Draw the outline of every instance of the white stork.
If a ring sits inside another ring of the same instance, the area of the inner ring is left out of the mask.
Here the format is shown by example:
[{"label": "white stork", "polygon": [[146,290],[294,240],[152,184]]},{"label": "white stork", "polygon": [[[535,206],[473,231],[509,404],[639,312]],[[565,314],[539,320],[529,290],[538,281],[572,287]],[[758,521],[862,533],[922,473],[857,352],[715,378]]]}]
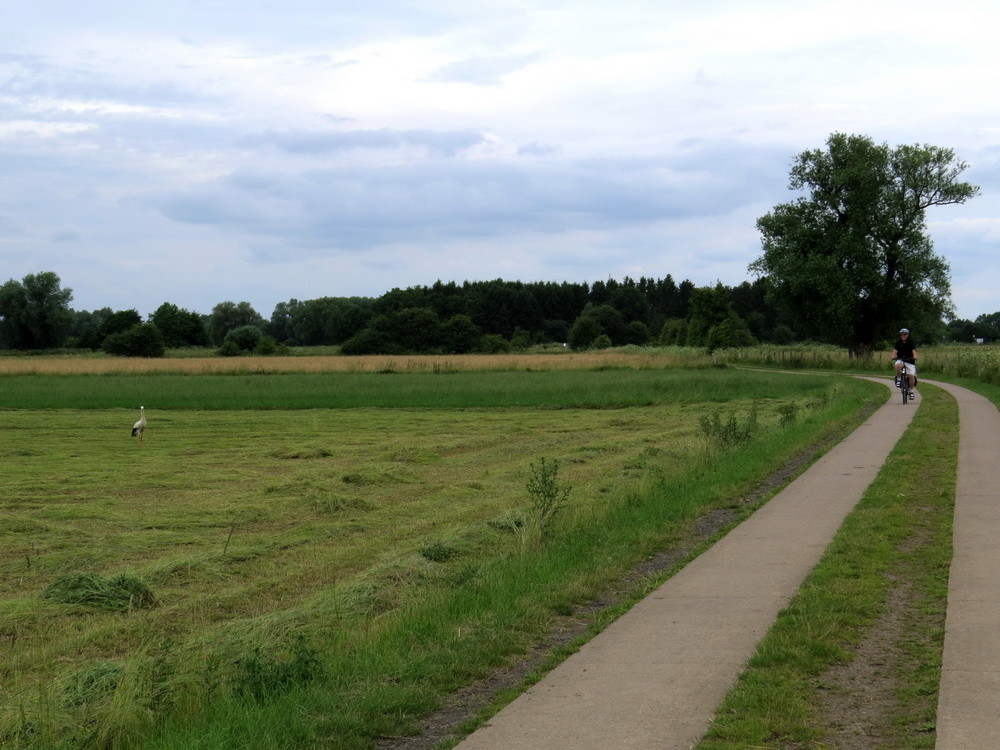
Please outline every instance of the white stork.
[{"label": "white stork", "polygon": [[131,435],[139,438],[139,445],[142,446],[143,435],[147,425],[147,423],[144,412],[144,406],[140,406],[140,419],[133,425]]}]

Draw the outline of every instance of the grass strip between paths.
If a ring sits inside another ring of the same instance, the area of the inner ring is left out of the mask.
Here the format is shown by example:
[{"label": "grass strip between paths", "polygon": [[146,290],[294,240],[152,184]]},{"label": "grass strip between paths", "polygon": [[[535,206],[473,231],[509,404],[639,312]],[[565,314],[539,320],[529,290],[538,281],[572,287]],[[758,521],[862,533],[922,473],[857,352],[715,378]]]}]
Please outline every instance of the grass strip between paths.
[{"label": "grass strip between paths", "polygon": [[901,749],[933,747],[951,547],[959,427],[957,405],[947,393],[925,384],[921,408],[868,492],[845,522],[822,559],[764,639],[718,711],[711,729],[696,747],[700,750],[731,748],[817,748],[834,746]]}]

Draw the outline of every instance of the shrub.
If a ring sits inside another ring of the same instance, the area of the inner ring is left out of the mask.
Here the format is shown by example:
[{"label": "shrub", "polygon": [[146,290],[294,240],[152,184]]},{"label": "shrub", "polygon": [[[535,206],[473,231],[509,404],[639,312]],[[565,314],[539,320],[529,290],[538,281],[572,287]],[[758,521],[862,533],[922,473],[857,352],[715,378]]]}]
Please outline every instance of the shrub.
[{"label": "shrub", "polygon": [[595,338],[591,344],[591,349],[601,350],[609,348],[612,346],[612,340],[607,334],[601,334]]},{"label": "shrub", "polygon": [[497,334],[486,334],[481,337],[476,348],[476,352],[487,354],[495,354],[508,353],[512,350],[512,346],[510,342],[502,336]]},{"label": "shrub", "polygon": [[150,323],[139,323],[122,332],[111,334],[104,339],[102,347],[107,353],[120,356],[147,357],[164,357],[166,348],[162,336],[158,328]]},{"label": "shrub", "polygon": [[278,344],[272,337],[263,336],[254,348],[254,354],[264,356],[268,356],[276,354],[278,350]]},{"label": "shrub", "polygon": [[233,329],[226,333],[223,343],[229,342],[233,342],[238,346],[240,350],[249,352],[254,350],[262,340],[263,335],[258,327],[251,325],[244,325]]},{"label": "shrub", "polygon": [[372,354],[388,354],[399,353],[384,332],[369,328],[365,328],[346,341],[341,346],[341,355],[352,356]]},{"label": "shrub", "polygon": [[225,341],[218,351],[219,356],[237,356],[243,352],[235,341]]}]

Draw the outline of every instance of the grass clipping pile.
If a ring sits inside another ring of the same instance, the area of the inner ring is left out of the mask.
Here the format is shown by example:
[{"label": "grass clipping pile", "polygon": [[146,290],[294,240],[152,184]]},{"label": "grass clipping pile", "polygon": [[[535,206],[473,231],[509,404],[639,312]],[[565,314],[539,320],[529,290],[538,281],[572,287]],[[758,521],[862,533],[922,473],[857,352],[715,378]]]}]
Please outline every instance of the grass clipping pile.
[{"label": "grass clipping pile", "polygon": [[43,597],[57,603],[81,605],[101,609],[120,611],[154,608],[159,604],[158,599],[142,580],[126,574],[109,577],[96,573],[82,573],[60,576],[43,591]]}]

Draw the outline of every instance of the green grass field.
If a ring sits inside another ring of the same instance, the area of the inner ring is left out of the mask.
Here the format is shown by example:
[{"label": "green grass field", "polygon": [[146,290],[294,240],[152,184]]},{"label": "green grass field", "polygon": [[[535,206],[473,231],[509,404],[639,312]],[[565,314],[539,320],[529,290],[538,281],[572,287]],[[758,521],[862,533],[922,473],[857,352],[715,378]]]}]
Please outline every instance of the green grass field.
[{"label": "green grass field", "polygon": [[[504,663],[543,633],[554,615],[594,596],[650,554],[675,542],[701,514],[731,504],[759,480],[816,441],[855,425],[862,405],[885,398],[879,385],[843,378],[718,370],[601,369],[593,371],[182,375],[2,375],[0,477],[4,491],[0,536],[0,746],[14,748],[366,748],[379,736],[405,733],[448,692]],[[541,458],[556,462],[568,503],[545,534],[533,522],[526,485]],[[67,585],[83,574],[105,585],[123,579],[147,586],[152,599],[126,598],[118,609],[95,599],[70,604],[54,598],[52,584]],[[716,426],[757,421],[752,440],[723,449],[705,433],[717,413]],[[142,448],[128,435],[142,403],[150,424]]]}]

